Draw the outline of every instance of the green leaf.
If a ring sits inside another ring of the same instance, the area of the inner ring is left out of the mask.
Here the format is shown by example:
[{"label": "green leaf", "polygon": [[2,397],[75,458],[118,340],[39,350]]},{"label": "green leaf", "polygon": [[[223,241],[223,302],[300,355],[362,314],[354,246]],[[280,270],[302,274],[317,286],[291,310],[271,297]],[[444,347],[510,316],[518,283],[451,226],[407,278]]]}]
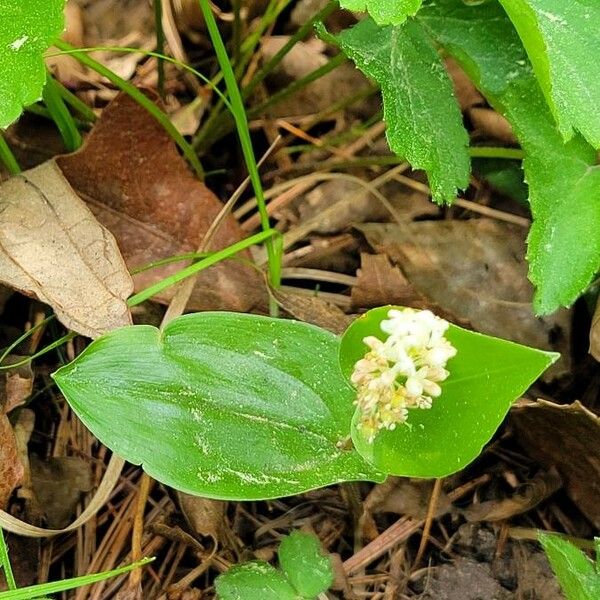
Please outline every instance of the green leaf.
[{"label": "green leaf", "polygon": [[547,555],[553,570],[568,600],[597,600],[600,596],[600,576],[596,572],[594,564],[584,553],[571,543],[557,535],[540,533],[539,540]]},{"label": "green leaf", "polygon": [[559,129],[565,140],[569,140],[577,129],[596,148],[600,148],[600,115],[598,111],[600,104],[600,61],[594,59],[600,47],[600,3],[593,0],[500,0],[522,39],[545,96],[559,125]]},{"label": "green leaf", "polygon": [[177,489],[207,497],[242,500],[273,498],[297,493],[338,482],[354,480],[379,480],[383,478],[355,452],[341,449],[337,443],[349,436],[353,397],[338,369],[339,339],[331,333],[305,323],[234,313],[207,312],[183,316],[172,321],[162,332],[151,326],[134,326],[116,330],[93,342],[78,358],[55,373],[54,378],[68,402],[88,428],[113,451],[134,464],[142,464],[150,476]]},{"label": "green leaf", "polygon": [[418,12],[423,0],[340,0],[341,7],[354,11],[368,11],[376,23],[380,25],[398,25],[404,22],[409,16],[413,16]]},{"label": "green leaf", "polygon": [[63,12],[65,0],[0,0],[0,13],[2,17],[2,25],[0,29],[0,72],[2,76],[0,80],[0,128],[5,128],[19,117],[24,107],[39,100],[46,80],[46,72],[43,60],[43,54],[64,28],[64,19]]},{"label": "green leaf", "polygon": [[548,108],[521,43],[507,16],[497,3],[488,3],[475,7],[465,6],[461,0],[428,1],[419,14],[419,20],[448,52],[458,60],[492,105],[505,115],[511,123],[526,155],[523,165],[529,189],[531,209],[534,219],[529,238],[528,257],[530,264],[529,277],[536,287],[534,306],[538,314],[551,313],[562,305],[568,306],[586,289],[600,266],[600,170],[594,149],[578,134],[565,144]]},{"label": "green leaf", "polygon": [[[443,394],[434,401],[431,409],[410,411],[408,422],[392,431],[382,430],[370,444],[357,426],[358,411],[353,420],[352,438],[358,451],[378,468],[390,474],[413,477],[444,477],[463,468],[476,458],[502,422],[514,400],[518,398],[544,370],[558,358],[558,354],[541,351],[451,325],[445,336],[457,350],[457,355],[448,362],[449,377],[441,385]],[[370,335],[386,339],[379,326],[391,307],[387,306],[371,310],[354,321],[342,338],[340,362],[343,373],[349,378],[356,362],[369,350],[362,340]]]},{"label": "green leaf", "polygon": [[437,52],[419,23],[412,19],[399,26],[378,27],[372,19],[365,19],[353,28],[344,31],[336,38],[342,49],[364,73],[376,80],[381,86],[384,105],[384,119],[387,124],[387,136],[390,147],[398,155],[406,158],[415,168],[427,171],[433,198],[437,201],[453,201],[459,189],[464,189],[468,185],[470,168],[468,150],[468,136],[463,126],[461,113],[453,93],[452,85]]},{"label": "green leaf", "polygon": [[282,573],[267,563],[260,561],[253,561],[234,566],[226,572],[216,578],[215,584],[218,600],[299,600],[295,591]]},{"label": "green leaf", "polygon": [[299,531],[295,531],[283,539],[278,552],[280,564],[283,571],[300,596],[307,599],[312,600],[331,586],[333,582],[333,571],[330,558],[323,555],[319,541],[316,537]]}]

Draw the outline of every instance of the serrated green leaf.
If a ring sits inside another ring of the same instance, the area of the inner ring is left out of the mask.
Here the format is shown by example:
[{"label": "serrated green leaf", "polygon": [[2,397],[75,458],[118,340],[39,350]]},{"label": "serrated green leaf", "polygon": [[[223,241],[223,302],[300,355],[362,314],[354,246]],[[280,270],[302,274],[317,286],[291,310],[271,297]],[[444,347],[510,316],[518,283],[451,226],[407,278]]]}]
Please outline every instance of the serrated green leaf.
[{"label": "serrated green leaf", "polygon": [[61,32],[64,26],[63,12],[65,0],[0,0],[0,15],[2,15],[2,25],[0,29],[0,96],[0,128],[5,128],[19,117],[24,107],[39,100],[46,80],[46,72],[42,56],[52,42]]},{"label": "serrated green leaf", "polygon": [[576,129],[596,148],[600,148],[600,115],[598,111],[600,104],[600,61],[594,59],[600,47],[600,3],[590,0],[500,0],[520,35],[545,96],[559,125],[559,129],[565,140],[569,140]]},{"label": "serrated green leaf", "polygon": [[[395,475],[426,478],[445,477],[463,468],[476,458],[502,422],[513,402],[558,358],[557,354],[533,349],[507,341],[473,332],[451,325],[446,334],[447,338],[457,350],[456,356],[449,361],[446,367],[450,375],[441,385],[443,394],[434,400],[432,408],[426,410],[414,409],[410,411],[407,425],[398,426],[394,431],[380,431],[371,444],[358,426],[358,410],[354,417],[352,435],[356,449],[378,468]],[[385,319],[391,306],[374,309],[359,317],[344,334],[340,350],[340,363],[343,373],[349,378],[356,362],[363,357],[368,348],[362,340],[368,336],[385,337],[380,328],[381,321]]]},{"label": "serrated green leaf", "polygon": [[[595,150],[578,134],[569,143],[564,143],[534,75],[526,54],[514,29],[501,7],[494,2],[475,7],[465,6],[461,0],[427,1],[419,15],[419,20],[429,31],[460,63],[494,107],[504,114],[511,123],[526,155],[523,165],[529,189],[531,210],[534,218],[528,242],[529,277],[536,287],[534,306],[538,314],[551,313],[562,305],[567,307],[580,295],[591,281],[600,266],[600,176]],[[502,41],[490,44],[490,39]]]},{"label": "serrated green leaf", "polygon": [[334,578],[331,561],[328,556],[323,555],[319,541],[316,537],[296,530],[282,540],[278,553],[281,568],[299,595],[308,600],[312,600],[331,586]]},{"label": "serrated green leaf", "polygon": [[423,0],[340,0],[341,7],[354,11],[368,11],[376,23],[380,25],[398,25],[404,22],[408,17],[413,16],[418,12]]},{"label": "serrated green leaf", "polygon": [[258,561],[253,561],[234,566],[226,572],[215,579],[215,586],[218,600],[300,600],[294,589],[282,573],[266,562]]},{"label": "serrated green leaf", "polygon": [[134,464],[141,464],[153,478],[184,492],[215,498],[244,500],[280,497],[343,481],[356,480],[379,480],[383,478],[355,452],[341,449],[337,443],[348,436],[353,410],[353,397],[338,369],[339,338],[328,332],[304,323],[243,314],[207,312],[183,316],[172,321],[162,332],[151,326],[134,326],[115,330],[93,342],[78,358],[55,373],[54,378],[68,402],[88,428],[109,448]]},{"label": "serrated green leaf", "polygon": [[584,553],[571,543],[557,535],[539,533],[539,539],[549,559],[552,569],[560,583],[562,589],[566,596],[567,600],[598,600],[600,596],[600,576],[595,572],[594,564]]},{"label": "serrated green leaf", "polygon": [[384,119],[387,124],[387,137],[391,149],[400,156],[406,157],[413,167],[427,171],[433,198],[438,201],[450,202],[455,199],[458,189],[464,189],[468,184],[470,167],[468,151],[468,136],[463,126],[461,113],[453,93],[452,85],[437,52],[420,25],[412,19],[399,26],[378,27],[372,19],[365,19],[353,28],[344,31],[336,37],[343,50],[363,72],[377,81],[381,86],[384,105]]}]

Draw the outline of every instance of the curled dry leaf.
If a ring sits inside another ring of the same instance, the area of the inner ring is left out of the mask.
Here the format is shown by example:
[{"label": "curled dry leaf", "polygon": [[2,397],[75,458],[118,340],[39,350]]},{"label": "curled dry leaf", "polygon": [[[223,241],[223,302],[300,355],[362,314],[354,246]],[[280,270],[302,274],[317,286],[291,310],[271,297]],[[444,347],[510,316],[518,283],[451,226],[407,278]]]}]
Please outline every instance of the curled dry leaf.
[{"label": "curled dry leaf", "polygon": [[499,221],[482,218],[464,221],[454,220],[413,222],[401,225],[372,223],[357,226],[377,252],[386,254],[418,292],[453,315],[456,320],[470,323],[473,329],[482,333],[504,338],[533,347],[564,352],[562,359],[546,372],[546,377],[552,377],[566,369],[570,334],[570,313],[563,309],[548,317],[535,318],[532,307],[533,288],[527,278],[527,267],[525,259],[525,230]]},{"label": "curled dry leaf", "polygon": [[52,306],[60,320],[70,329],[93,338],[111,329],[131,323],[126,301],[132,290],[132,282],[111,233],[97,222],[94,216],[73,190],[52,160],[0,184],[0,282],[35,297]]},{"label": "curled dry leaf", "polygon": [[204,538],[211,537],[214,548],[222,544],[224,535],[228,535],[225,529],[227,502],[197,496],[193,496],[182,492],[176,491],[176,495],[178,499],[181,510],[193,533]]},{"label": "curled dry leaf", "polygon": [[[128,267],[133,270],[158,260],[196,251],[222,206],[216,196],[194,177],[168,135],[152,116],[126,94],[120,94],[103,112],[81,150],[73,154],[58,157],[57,162],[66,177],[97,217],[115,236]],[[262,278],[252,267],[237,260],[231,260],[217,264],[199,275],[188,307],[194,310],[218,309],[244,312],[266,303],[266,292]],[[207,250],[217,250],[239,241],[244,235],[233,217],[227,217],[216,232]],[[134,278],[136,292],[179,270],[188,263],[182,261],[138,273]],[[153,299],[167,303],[175,291],[171,288]],[[250,253],[240,253],[238,257],[250,259]]]},{"label": "curled dry leaf", "polygon": [[600,505],[598,501],[600,494],[600,418],[577,401],[570,405],[560,405],[542,400],[535,402],[522,402],[511,411],[511,418],[516,428],[518,442],[525,448],[529,456],[548,467],[555,466],[565,482],[565,487],[571,499],[593,524],[596,528],[600,528]]},{"label": "curled dry leaf", "polygon": [[510,497],[485,501],[478,504],[473,504],[461,512],[468,521],[500,521],[507,520],[516,515],[524,513],[533,508],[556,492],[562,485],[562,479],[556,470],[553,468],[546,472],[543,472],[524,484],[519,491]]}]

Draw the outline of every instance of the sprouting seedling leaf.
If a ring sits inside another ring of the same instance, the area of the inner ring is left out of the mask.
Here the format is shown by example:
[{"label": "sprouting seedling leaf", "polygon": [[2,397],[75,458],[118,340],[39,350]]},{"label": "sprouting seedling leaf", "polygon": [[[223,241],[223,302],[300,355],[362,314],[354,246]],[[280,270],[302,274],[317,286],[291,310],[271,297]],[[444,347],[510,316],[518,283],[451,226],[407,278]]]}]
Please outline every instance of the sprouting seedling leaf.
[{"label": "sprouting seedling leaf", "polygon": [[313,535],[307,534],[296,530],[282,540],[278,553],[281,569],[300,596],[308,600],[312,600],[331,586],[334,578],[332,565],[329,557],[323,555],[318,539]]},{"label": "sprouting seedling leaf", "polygon": [[182,491],[213,498],[244,500],[280,497],[339,482],[354,480],[380,480],[384,477],[357,453],[340,447],[350,432],[353,396],[338,368],[339,339],[330,333],[305,323],[235,313],[203,312],[174,319],[162,332],[151,326],[132,326],[113,331],[91,344],[77,359],[53,375],[63,394],[83,422],[109,448],[134,464],[141,464],[153,478]]},{"label": "sprouting seedling leaf", "polygon": [[407,159],[414,168],[426,170],[434,200],[441,202],[451,202],[456,198],[457,190],[466,188],[469,180],[470,162],[468,151],[468,136],[462,122],[462,116],[448,75],[436,50],[420,24],[412,19],[399,26],[379,26],[371,19],[365,19],[352,28],[344,31],[335,38],[342,49],[364,73],[377,81],[381,86],[384,105],[384,119],[387,125],[387,136],[390,147],[395,153]]},{"label": "sprouting seedling leaf", "polygon": [[[456,350],[456,356],[448,361],[446,368],[449,372],[448,378],[440,384],[442,391],[429,409],[411,409],[407,422],[390,431],[382,429],[371,442],[359,425],[361,416],[357,409],[353,420],[352,437],[356,449],[379,469],[390,474],[425,478],[446,476],[463,468],[479,455],[484,445],[489,441],[507,413],[511,405],[547,367],[558,358],[557,354],[538,350],[450,325],[445,336]],[[387,337],[379,327],[392,307],[381,307],[365,313],[351,325],[343,336],[340,351],[340,363],[343,372],[349,379],[357,361],[362,358],[368,349],[362,340],[370,335],[383,340]]]},{"label": "sprouting seedling leaf", "polygon": [[404,22],[409,16],[413,16],[418,12],[423,0],[341,0],[340,5],[344,8],[354,11],[368,11],[375,22],[381,25],[398,25]]},{"label": "sprouting seedling leaf", "polygon": [[281,571],[262,561],[252,561],[234,566],[216,579],[215,586],[219,600],[313,600],[333,584],[333,570],[330,558],[322,554],[319,541],[315,536],[298,531],[294,531],[283,539],[278,552]]},{"label": "sprouting seedling leaf", "polygon": [[258,561],[251,561],[234,566],[216,579],[215,584],[218,600],[299,600],[296,592],[283,573],[266,562]]},{"label": "sprouting seedling leaf", "polygon": [[573,137],[574,130],[579,131],[596,149],[600,148],[600,116],[597,109],[600,104],[600,61],[591,59],[597,54],[600,44],[600,3],[588,0],[500,0],[519,33],[533,66],[539,83],[558,123],[560,131],[566,142]]},{"label": "sprouting seedling leaf", "polygon": [[0,0],[0,15],[2,15],[2,25],[0,29],[0,72],[2,76],[0,80],[0,128],[6,127],[19,117],[24,107],[39,100],[46,80],[46,73],[42,55],[64,28],[64,17],[63,12],[65,0]]},{"label": "sprouting seedling leaf", "polygon": [[553,571],[558,579],[567,600],[597,600],[600,596],[600,576],[597,572],[594,564],[580,549],[560,536],[553,534],[540,533],[538,537],[550,562]]}]

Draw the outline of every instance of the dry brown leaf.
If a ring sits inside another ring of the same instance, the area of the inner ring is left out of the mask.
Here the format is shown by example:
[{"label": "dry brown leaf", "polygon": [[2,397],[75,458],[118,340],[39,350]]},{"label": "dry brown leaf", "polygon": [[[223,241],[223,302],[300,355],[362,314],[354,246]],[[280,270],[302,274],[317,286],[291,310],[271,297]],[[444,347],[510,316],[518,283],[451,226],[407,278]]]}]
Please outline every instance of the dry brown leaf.
[{"label": "dry brown leaf", "polygon": [[526,512],[533,508],[559,490],[562,485],[562,479],[554,468],[540,474],[533,479],[525,483],[517,493],[510,497],[473,504],[461,512],[468,521],[498,521],[507,520],[515,516]]},{"label": "dry brown leaf", "polygon": [[[168,135],[152,116],[127,95],[122,93],[107,107],[80,151],[57,158],[57,162],[67,178],[97,217],[115,236],[128,266],[132,270],[157,260],[196,251],[204,235],[222,207],[215,195],[193,176]],[[225,309],[244,312],[265,303],[266,294],[262,278],[253,268],[234,259],[217,264],[200,274],[188,305],[193,310]],[[217,231],[208,249],[216,250],[237,242],[244,236],[233,217],[228,217]],[[188,262],[179,262],[134,275],[135,288],[138,291],[181,269]],[[153,298],[168,303],[174,292],[172,288]],[[240,253],[241,257],[249,259],[250,253]]]},{"label": "dry brown leaf", "polygon": [[596,528],[600,528],[600,444],[600,418],[578,402],[568,405],[560,405],[542,400],[535,402],[521,402],[511,412],[511,418],[516,428],[518,442],[525,448],[529,456],[548,467],[556,467],[565,482],[565,487],[572,500],[593,524]]},{"label": "dry brown leaf", "polygon": [[[30,363],[5,370],[0,375],[0,412],[8,413],[25,402],[32,392],[34,375]],[[13,364],[23,359],[23,356],[13,355],[9,355],[4,362],[6,364]]]},{"label": "dry brown leaf", "polygon": [[227,507],[227,502],[194,496],[181,492],[176,492],[179,502],[181,510],[187,521],[192,531],[197,535],[212,538],[215,547],[223,542],[225,515]]},{"label": "dry brown leaf", "polygon": [[0,412],[0,509],[4,510],[13,491],[19,484],[23,476],[23,467],[19,459],[17,446],[13,430],[7,416],[2,412]]},{"label": "dry brown leaf", "polygon": [[357,226],[372,247],[378,252],[387,254],[393,263],[399,266],[410,283],[430,301],[437,304],[461,321],[470,323],[475,330],[539,348],[563,351],[561,362],[547,373],[550,377],[567,368],[568,347],[570,335],[570,312],[563,310],[544,318],[535,318],[532,307],[533,288],[527,278],[527,266],[525,260],[525,232],[520,228],[501,222],[483,218],[465,221],[451,220],[407,223],[400,226],[392,224],[366,224]]},{"label": "dry brown leaf", "polygon": [[353,320],[352,316],[347,315],[338,307],[317,296],[309,296],[301,295],[279,289],[271,291],[278,304],[288,313],[296,319],[316,325],[337,334],[343,333]]},{"label": "dry brown leaf", "polygon": [[132,282],[114,239],[110,232],[97,222],[94,216],[73,190],[53,161],[48,162],[14,177],[0,185],[0,280],[10,286],[31,295],[52,306],[60,320],[70,329],[93,338],[107,331],[131,323],[126,301],[132,290]]},{"label": "dry brown leaf", "polygon": [[38,504],[43,510],[47,520],[48,528],[59,529],[67,525],[74,513],[82,494],[91,490],[93,486],[93,480],[90,463],[77,456],[57,457],[44,461],[32,454],[30,461],[32,484]]},{"label": "dry brown leaf", "polygon": [[518,143],[511,126],[507,119],[492,109],[483,107],[473,107],[468,112],[473,125],[478,132],[485,134],[485,137],[492,138],[504,143],[511,144],[516,144]]},{"label": "dry brown leaf", "polygon": [[[434,480],[421,480],[395,477],[391,477],[382,484],[376,485],[364,501],[364,508],[365,512],[374,514],[387,512],[405,515],[419,519],[424,519],[427,513],[434,485]],[[453,508],[450,500],[442,489],[438,498],[435,511],[435,518],[440,517],[450,512]]]},{"label": "dry brown leaf", "polygon": [[399,269],[391,264],[387,255],[381,254],[376,255],[361,253],[361,268],[357,270],[357,282],[351,292],[352,304],[355,309],[362,308],[371,308],[384,305],[391,304],[417,308],[424,308],[425,299],[414,288]]}]

